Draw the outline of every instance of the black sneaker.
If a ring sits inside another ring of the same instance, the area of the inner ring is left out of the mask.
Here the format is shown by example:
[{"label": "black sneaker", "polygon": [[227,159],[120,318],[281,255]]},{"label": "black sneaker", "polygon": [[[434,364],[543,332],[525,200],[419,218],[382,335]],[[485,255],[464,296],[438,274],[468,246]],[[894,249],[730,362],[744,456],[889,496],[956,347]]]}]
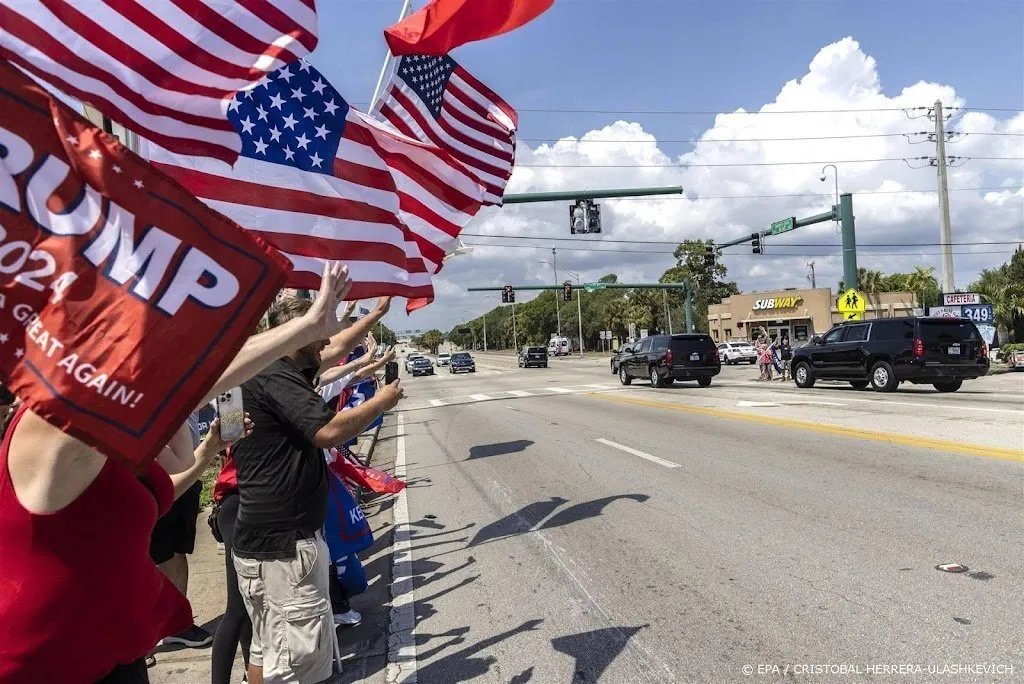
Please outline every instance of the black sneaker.
[{"label": "black sneaker", "polygon": [[163,644],[182,644],[188,647],[195,648],[205,646],[211,644],[214,636],[204,629],[194,624],[190,628],[176,635],[163,638]]}]

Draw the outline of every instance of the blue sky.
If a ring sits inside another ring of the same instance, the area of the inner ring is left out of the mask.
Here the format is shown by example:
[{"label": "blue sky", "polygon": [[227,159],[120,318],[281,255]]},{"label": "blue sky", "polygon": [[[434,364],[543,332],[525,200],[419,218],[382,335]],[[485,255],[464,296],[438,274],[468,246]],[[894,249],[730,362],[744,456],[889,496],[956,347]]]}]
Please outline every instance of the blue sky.
[{"label": "blue sky", "polygon": [[[617,150],[599,145],[552,152],[542,161],[571,164],[594,159],[588,152],[610,150],[615,159],[645,163],[652,153],[670,161],[692,146],[665,140],[699,137],[715,124],[714,114],[627,113],[638,110],[729,112],[741,107],[753,111],[776,99],[787,82],[807,76],[809,63],[822,53],[837,64],[796,93],[808,107],[856,107],[872,101],[870,80],[877,72],[883,99],[924,81],[921,105],[930,105],[940,91],[974,106],[1024,110],[1024,3],[1019,0],[760,1],[556,0],[553,9],[528,26],[504,36],[460,48],[452,55],[520,111],[519,160],[533,160],[540,142],[597,131],[610,139],[655,136],[653,152],[639,139]],[[608,202],[604,214],[614,228],[607,237],[669,239],[732,237],[779,216],[813,214],[825,209],[815,197],[805,202],[784,199],[748,202]],[[365,109],[386,52],[381,31],[396,20],[401,0],[319,0],[321,42],[311,60],[351,102]],[[823,191],[817,168],[785,167],[653,171],[528,169],[524,166],[512,180],[527,178],[529,189],[682,184],[699,196]],[[410,317],[393,313],[388,323],[397,328],[449,327],[459,320],[493,307],[497,299],[466,294],[466,285],[549,282],[550,267],[538,263],[551,249],[537,243],[537,249],[482,249],[448,264],[437,280],[436,303]],[[859,242],[930,244],[935,240],[938,207],[934,195],[891,195],[857,196]],[[701,146],[701,161],[773,162],[796,159],[842,160],[935,153],[930,145],[910,146],[899,136],[881,144],[788,145],[749,150]],[[890,111],[879,117],[754,117],[749,127],[733,119],[720,137],[785,137],[814,127],[814,135],[931,129],[927,119],[912,122]],[[957,193],[952,201],[954,240],[1024,239],[1024,193],[993,199],[982,193]],[[730,277],[748,292],[805,286],[805,255],[780,253],[755,259],[741,251],[727,256]],[[641,280],[656,279],[672,260],[649,254],[572,252],[569,244],[559,243],[559,264],[593,279],[612,271]],[[566,233],[563,206],[521,206],[483,212],[466,232],[560,236]],[[934,170],[911,170],[898,163],[841,165],[843,191],[935,188]],[[1024,172],[1021,162],[971,162],[951,176],[950,187],[1020,186]],[[933,247],[893,256],[894,249],[864,250],[859,265],[894,272],[911,263],[940,266]],[[1024,136],[1013,138],[971,136],[948,153],[1024,158]],[[956,256],[958,285],[976,277],[978,270],[1005,262],[1006,255],[978,248],[978,255]],[[1024,117],[994,111],[990,118],[955,124],[976,131],[998,129],[1024,133]],[[839,258],[817,258],[818,283],[834,286],[842,271]],[[834,240],[826,225],[789,241]],[[850,36],[860,45],[835,45]]]},{"label": "blue sky", "polygon": [[[927,0],[788,1],[784,0],[556,0],[553,8],[534,23],[502,37],[462,47],[452,55],[519,109],[639,110],[699,110],[728,111],[738,107],[755,108],[772,99],[787,80],[801,76],[819,48],[850,35],[859,41],[863,50],[884,65],[883,86],[890,94],[919,80],[953,83],[972,106],[1024,108],[1024,3],[1019,0]],[[353,103],[369,100],[386,49],[380,32],[398,16],[401,0],[320,0],[321,40],[312,60]],[[576,135],[614,119],[614,114],[522,112],[520,137],[531,139]],[[658,139],[695,135],[709,127],[713,117],[696,115],[635,115]]]}]

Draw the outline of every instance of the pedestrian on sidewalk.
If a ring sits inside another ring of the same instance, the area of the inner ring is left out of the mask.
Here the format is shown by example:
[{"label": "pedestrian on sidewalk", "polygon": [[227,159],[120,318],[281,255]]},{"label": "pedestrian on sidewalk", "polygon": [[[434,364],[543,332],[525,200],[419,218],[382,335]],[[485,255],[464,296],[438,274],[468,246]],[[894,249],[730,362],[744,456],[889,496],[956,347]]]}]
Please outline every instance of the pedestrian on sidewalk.
[{"label": "pedestrian on sidewalk", "polygon": [[[147,465],[141,475],[55,427],[22,404],[7,425],[0,448],[0,547],[3,551],[0,579],[0,680],[6,684],[34,684],[54,682],[65,684],[147,684],[146,655],[161,638],[185,630],[192,622],[191,605],[149,558],[149,542],[157,520],[198,478],[221,445],[205,440],[195,453],[188,453],[192,437],[184,424],[157,459]],[[239,384],[277,357],[339,330],[336,309],[352,287],[347,268],[333,262],[326,265],[317,299],[305,316],[285,326],[251,337],[210,389],[203,403]],[[55,607],[69,614],[54,614]]]},{"label": "pedestrian on sidewalk", "polygon": [[[324,370],[322,353],[332,341],[322,339],[279,359],[242,386],[243,404],[259,428],[232,452],[240,498],[232,548],[239,589],[253,628],[248,675],[251,684],[273,681],[319,682],[331,676],[335,638],[329,587],[329,554],[321,532],[326,518],[328,489],[327,468],[321,449],[345,442],[361,433],[378,415],[394,407],[403,396],[399,381],[385,387],[375,398],[350,411],[334,412],[314,390],[314,378]],[[313,304],[310,300],[286,298],[275,304],[267,314],[272,329],[287,324],[293,319],[304,315]],[[288,639],[279,638],[287,629]]]},{"label": "pedestrian on sidewalk", "polygon": [[238,578],[234,568],[232,548],[239,501],[236,469],[229,449],[214,487],[213,493],[216,534],[225,547],[226,605],[214,637],[211,658],[212,684],[230,684],[237,647],[241,646],[244,667],[248,669],[250,648],[252,637],[252,624],[245,607],[238,585]]}]

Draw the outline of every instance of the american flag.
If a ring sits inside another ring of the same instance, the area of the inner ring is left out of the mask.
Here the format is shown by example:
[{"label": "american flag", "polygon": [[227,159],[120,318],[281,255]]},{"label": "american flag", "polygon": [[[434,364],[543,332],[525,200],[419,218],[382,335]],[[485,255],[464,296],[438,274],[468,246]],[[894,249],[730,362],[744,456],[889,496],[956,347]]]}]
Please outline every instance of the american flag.
[{"label": "american flag", "polygon": [[0,56],[94,107],[131,130],[171,150],[188,154],[198,154],[233,162],[242,146],[238,134],[224,115],[233,93],[249,88],[267,74],[311,52],[317,43],[317,20],[314,0],[81,0],[0,0]]},{"label": "american flag", "polygon": [[241,155],[232,167],[209,157],[174,154],[154,144],[143,150],[152,162],[205,202],[281,250],[295,267],[287,285],[298,288],[317,288],[326,258],[347,262],[354,285],[349,297],[361,300],[388,294],[429,301],[433,298],[431,277],[463,227],[482,206],[483,188],[463,166],[438,148],[407,138],[352,108],[312,66],[301,60],[266,77],[253,89],[237,95],[228,106],[227,118],[242,135]]},{"label": "american flag", "polygon": [[485,204],[501,204],[503,194],[513,169],[518,119],[516,111],[494,92],[448,56],[409,55],[398,58],[387,85],[371,111],[372,115],[394,126],[405,135],[438,146],[466,165],[485,187]]}]

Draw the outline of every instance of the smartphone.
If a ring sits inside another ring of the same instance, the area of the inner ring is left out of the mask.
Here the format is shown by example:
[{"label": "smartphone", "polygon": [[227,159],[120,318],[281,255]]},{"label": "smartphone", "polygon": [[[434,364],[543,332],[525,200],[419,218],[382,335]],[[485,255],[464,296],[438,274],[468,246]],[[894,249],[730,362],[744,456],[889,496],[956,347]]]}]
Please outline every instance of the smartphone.
[{"label": "smartphone", "polygon": [[220,431],[221,439],[227,442],[232,442],[242,438],[245,433],[245,425],[244,421],[245,415],[241,387],[236,387],[222,393],[217,399],[217,414],[220,421]]},{"label": "smartphone", "polygon": [[385,366],[385,386],[390,384],[398,379],[399,370],[398,361],[390,361]]}]

